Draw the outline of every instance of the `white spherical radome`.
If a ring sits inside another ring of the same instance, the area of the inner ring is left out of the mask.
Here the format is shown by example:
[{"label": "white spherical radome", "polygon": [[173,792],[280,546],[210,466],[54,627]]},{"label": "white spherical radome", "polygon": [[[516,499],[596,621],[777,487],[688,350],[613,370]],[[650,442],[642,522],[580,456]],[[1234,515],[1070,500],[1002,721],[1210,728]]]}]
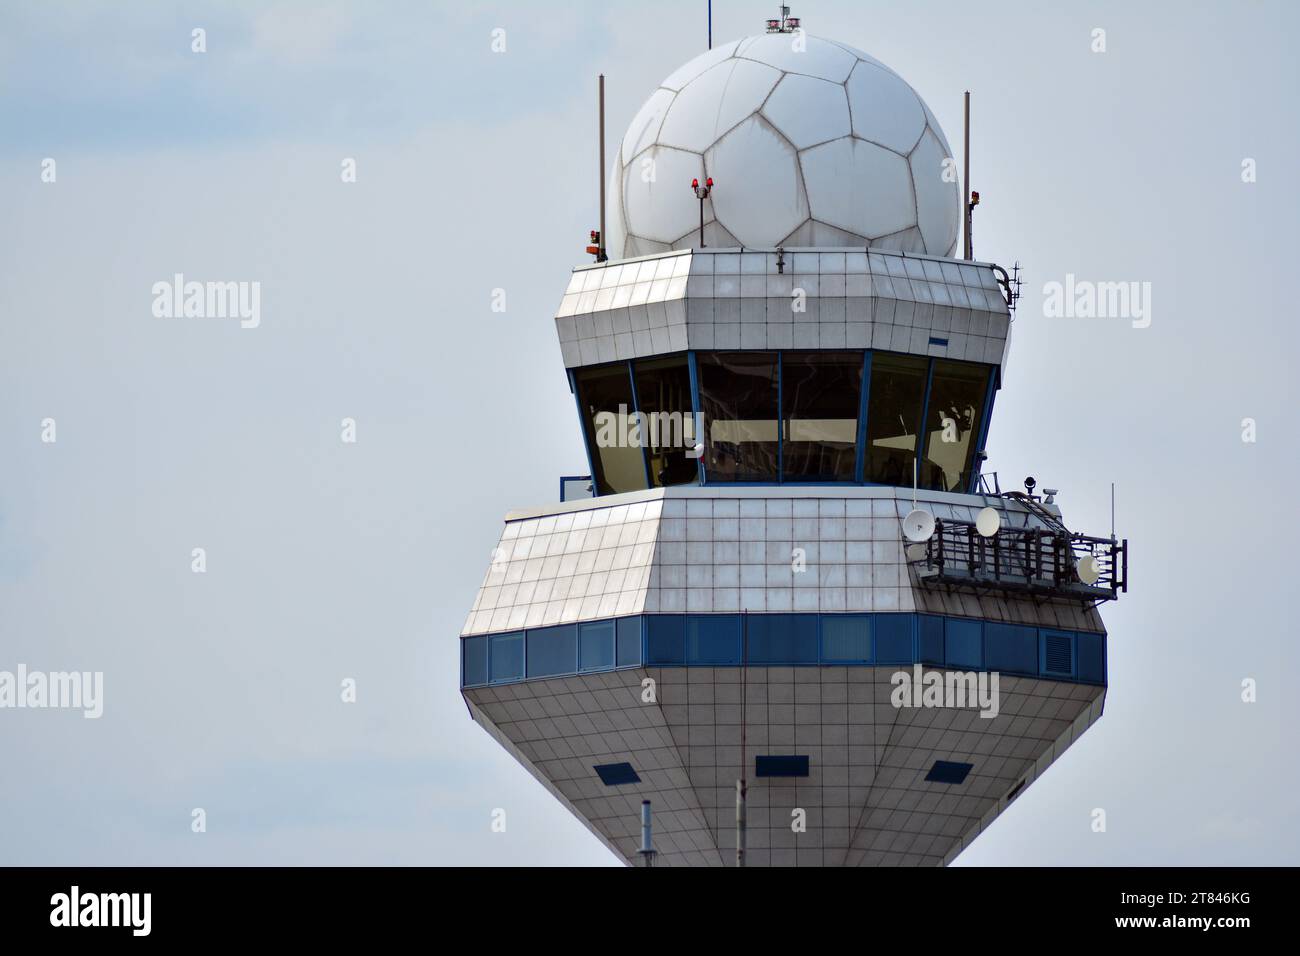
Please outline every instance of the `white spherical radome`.
[{"label": "white spherical radome", "polygon": [[812,36],[772,34],[740,39],[700,55],[670,75],[640,108],[619,145],[607,193],[607,251],[615,259],[700,246],[699,202],[690,188],[692,179],[716,181],[705,204],[704,244],[711,247],[767,247],[864,246],[949,257],[955,252],[960,221],[958,184],[944,166],[952,154],[939,124],[916,92],[892,70],[869,55],[844,44]]}]

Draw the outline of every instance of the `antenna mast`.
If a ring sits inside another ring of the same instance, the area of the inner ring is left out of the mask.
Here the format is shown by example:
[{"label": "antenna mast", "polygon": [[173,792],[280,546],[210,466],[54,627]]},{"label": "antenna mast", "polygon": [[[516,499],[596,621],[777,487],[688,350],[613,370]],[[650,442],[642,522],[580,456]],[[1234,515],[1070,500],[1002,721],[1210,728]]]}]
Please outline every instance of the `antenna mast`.
[{"label": "antenna mast", "polygon": [[653,868],[656,853],[653,846],[652,837],[651,800],[643,799],[641,805],[641,845],[638,852],[642,857],[645,868]]},{"label": "antenna mast", "polygon": [[748,667],[747,656],[748,639],[747,607],[742,613],[742,663],[740,676],[742,681],[741,720],[741,750],[740,773],[736,783],[736,864],[738,868],[746,866],[747,841],[747,676]]},{"label": "antenna mast", "polygon": [[1112,542],[1115,541],[1115,483],[1111,482],[1111,538]]},{"label": "antenna mast", "polygon": [[972,194],[970,187],[970,93],[968,89],[964,95],[964,125],[963,224],[964,239],[963,258],[970,261],[973,257],[971,230],[973,204],[971,200]]},{"label": "antenna mast", "polygon": [[605,152],[605,78],[603,72],[599,77],[599,231],[597,262],[607,262],[606,245],[606,190],[605,177],[606,173]]}]

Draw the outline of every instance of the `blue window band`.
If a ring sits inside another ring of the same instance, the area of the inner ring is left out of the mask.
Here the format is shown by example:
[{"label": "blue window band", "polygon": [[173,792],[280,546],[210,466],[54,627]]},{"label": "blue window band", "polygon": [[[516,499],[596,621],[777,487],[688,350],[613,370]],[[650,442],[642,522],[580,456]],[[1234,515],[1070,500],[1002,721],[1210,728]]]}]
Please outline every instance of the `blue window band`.
[{"label": "blue window band", "polygon": [[916,613],[752,613],[748,614],[649,614],[467,637],[461,639],[461,686],[465,688],[646,667],[882,666],[923,664],[965,671],[996,671],[1004,674],[1102,686],[1106,685],[1106,634]]}]

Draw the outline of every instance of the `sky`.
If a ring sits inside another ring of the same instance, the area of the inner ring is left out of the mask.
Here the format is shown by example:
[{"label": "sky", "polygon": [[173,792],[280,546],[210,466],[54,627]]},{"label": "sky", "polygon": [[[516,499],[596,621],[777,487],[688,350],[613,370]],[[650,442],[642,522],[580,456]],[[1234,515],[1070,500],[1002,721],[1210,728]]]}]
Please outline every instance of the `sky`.
[{"label": "sky", "polygon": [[[472,722],[457,689],[457,639],[508,510],[554,502],[558,476],[586,470],[552,316],[596,218],[596,74],[607,73],[607,134],[613,143],[660,80],[705,48],[705,3],[4,3],[0,8],[0,670],[102,671],[103,717],[90,721],[74,710],[0,709],[0,865],[333,864],[616,865],[613,856]],[[1108,607],[1110,685],[1104,717],[961,856],[957,865],[1280,864],[1300,862],[1300,822],[1294,812],[1297,661],[1288,545],[1298,451],[1293,233],[1300,194],[1294,175],[1297,7],[1289,2],[892,3],[795,3],[808,31],[862,48],[897,71],[925,98],[955,148],[961,139],[961,91],[971,89],[976,258],[1021,267],[1025,281],[989,441],[990,470],[1057,488],[1070,525],[1105,532],[1114,481],[1118,532],[1131,541],[1131,592]],[[259,321],[156,316],[153,286],[176,276],[260,283]],[[1150,282],[1151,321],[1051,317],[1043,286],[1067,279]],[[769,5],[717,0],[712,31],[717,43],[761,31]],[[508,810],[506,833],[491,832],[493,809]],[[1107,832],[1092,831],[1093,809],[1106,809]]]}]

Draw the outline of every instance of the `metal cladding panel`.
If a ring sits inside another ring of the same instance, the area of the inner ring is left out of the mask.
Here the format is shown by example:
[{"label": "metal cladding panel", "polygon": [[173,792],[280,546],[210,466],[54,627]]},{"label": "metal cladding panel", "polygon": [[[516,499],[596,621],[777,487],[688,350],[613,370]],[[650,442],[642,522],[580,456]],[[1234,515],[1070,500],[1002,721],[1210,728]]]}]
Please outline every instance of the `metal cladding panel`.
[{"label": "metal cladding panel", "polygon": [[[652,800],[659,865],[721,866],[734,863],[735,780],[748,768],[750,865],[936,865],[948,863],[1101,714],[1104,686],[1002,672],[996,715],[968,707],[895,706],[895,675],[913,665],[890,665],[880,643],[873,665],[751,666],[645,666],[464,689],[473,717],[626,863],[638,865],[640,800]],[[1104,677],[1104,629],[1095,609],[1080,604],[1007,595],[963,593],[922,583],[905,561],[900,519],[912,506],[910,488],[673,487],[512,513],[463,633],[470,636],[637,614],[694,616],[848,611],[936,613],[1012,630],[1074,630],[1080,676]],[[916,499],[942,518],[969,520],[988,502],[979,496],[920,491]],[[807,758],[807,777],[757,776],[759,758]],[[938,761],[971,766],[960,783],[925,779]],[[1002,501],[1006,520],[1028,524],[1039,520],[1013,501]],[[973,652],[958,640],[948,647],[948,665],[968,666]],[[597,768],[626,763],[621,782],[609,785]],[[791,551],[797,545],[804,550],[806,570],[792,576]]]},{"label": "metal cladding panel", "polygon": [[1011,326],[1010,311],[992,264],[880,250],[847,251],[842,248],[767,250],[707,248],[667,253],[576,268],[554,319],[566,369],[691,350],[872,349],[1004,366]]},{"label": "metal cladding panel", "polygon": [[[900,519],[912,508],[912,490],[877,486],[850,488],[681,486],[679,487],[589,499],[507,516],[503,533],[463,630],[463,635],[493,633],[634,614],[773,612],[921,612],[1080,631],[1105,632],[1096,609],[1078,602],[923,586],[906,562]],[[971,521],[988,500],[981,496],[921,491],[916,499],[939,518]],[[1040,521],[1016,502],[1002,498],[1008,521],[1032,525]],[[796,548],[802,553],[802,571],[794,568]]]},{"label": "metal cladding panel", "polygon": [[[1105,688],[1032,678],[1002,677],[996,714],[984,717],[978,707],[897,706],[894,667],[646,668],[464,690],[473,717],[625,863],[638,866],[640,801],[652,801],[657,865],[734,865],[735,780],[748,767],[748,865],[941,865],[949,862],[1101,715]],[[772,759],[788,762],[792,756],[807,762],[806,776],[760,776],[752,771]],[[626,763],[640,779],[609,786],[596,768]],[[936,763],[969,766],[963,778],[931,779]]]}]

